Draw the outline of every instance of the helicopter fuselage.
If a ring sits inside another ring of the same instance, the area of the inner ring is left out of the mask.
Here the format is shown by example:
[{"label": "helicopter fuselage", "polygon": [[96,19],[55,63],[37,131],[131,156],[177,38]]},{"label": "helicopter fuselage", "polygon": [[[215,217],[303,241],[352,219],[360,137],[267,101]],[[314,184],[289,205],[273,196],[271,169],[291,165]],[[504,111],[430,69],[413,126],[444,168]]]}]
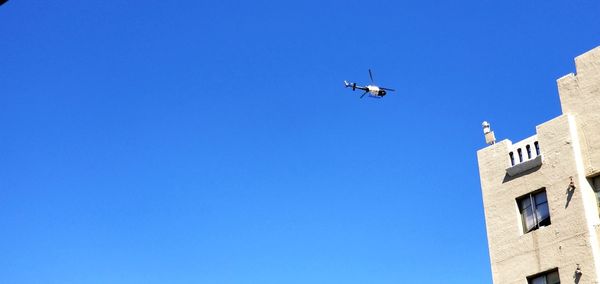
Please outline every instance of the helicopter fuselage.
[{"label": "helicopter fuselage", "polygon": [[366,88],[371,96],[382,97],[386,95],[386,91],[382,89],[377,86],[373,85],[367,85]]},{"label": "helicopter fuselage", "polygon": [[[369,97],[376,98],[380,98],[384,97],[387,93],[387,91],[394,91],[394,89],[387,88],[374,85],[372,85],[360,86],[353,82],[344,81],[344,84],[346,88],[350,88],[354,91],[358,89],[364,91],[364,92],[361,96],[362,99],[366,94],[369,94]],[[370,69],[369,70],[369,74],[372,84],[373,82],[372,73]]]}]

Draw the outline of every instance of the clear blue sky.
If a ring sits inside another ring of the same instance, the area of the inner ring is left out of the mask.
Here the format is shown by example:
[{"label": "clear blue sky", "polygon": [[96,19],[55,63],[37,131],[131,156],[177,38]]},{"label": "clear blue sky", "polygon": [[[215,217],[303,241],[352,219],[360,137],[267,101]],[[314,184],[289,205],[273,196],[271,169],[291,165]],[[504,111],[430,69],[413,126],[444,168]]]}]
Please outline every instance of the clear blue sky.
[{"label": "clear blue sky", "polygon": [[[555,79],[575,70],[572,58],[600,44],[599,1],[197,1],[10,1],[0,7],[0,283],[193,283],[238,284],[492,283],[475,151],[485,146],[480,123],[489,119],[498,138],[518,141],[534,134],[536,125],[561,114]],[[381,100],[358,98],[360,94],[343,88],[343,79],[367,83],[369,68],[373,69],[376,82],[399,90]]]}]

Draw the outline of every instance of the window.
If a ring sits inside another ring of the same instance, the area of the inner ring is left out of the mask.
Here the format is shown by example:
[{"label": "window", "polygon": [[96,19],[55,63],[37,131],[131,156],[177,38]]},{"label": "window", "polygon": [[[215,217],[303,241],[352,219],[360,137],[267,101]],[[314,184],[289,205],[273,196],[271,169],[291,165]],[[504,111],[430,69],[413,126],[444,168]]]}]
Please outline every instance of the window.
[{"label": "window", "polygon": [[593,190],[595,192],[599,209],[600,209],[600,176],[595,176],[597,177],[590,178],[589,180]]},{"label": "window", "polygon": [[527,154],[527,158],[530,159],[532,158],[531,146],[529,145],[527,145],[526,148]]},{"label": "window", "polygon": [[531,277],[528,278],[528,284],[560,284],[559,273],[558,275],[558,270],[555,270],[547,272]]},{"label": "window", "polygon": [[517,199],[517,202],[522,222],[524,233],[526,233],[539,228],[539,227],[544,226],[550,225],[550,217],[548,203],[546,195],[546,192],[543,188],[542,190],[534,192],[524,196]]},{"label": "window", "polygon": [[590,179],[590,182],[592,186],[592,188],[595,192],[599,192],[600,190],[600,176],[596,176],[596,177]]}]

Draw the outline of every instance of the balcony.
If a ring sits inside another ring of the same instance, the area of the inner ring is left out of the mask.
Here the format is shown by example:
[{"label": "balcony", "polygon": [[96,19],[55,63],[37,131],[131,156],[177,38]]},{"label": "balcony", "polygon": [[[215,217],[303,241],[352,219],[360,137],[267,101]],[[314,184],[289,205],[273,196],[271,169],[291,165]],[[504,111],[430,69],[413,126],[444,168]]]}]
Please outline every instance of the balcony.
[{"label": "balcony", "polygon": [[543,161],[538,141],[537,140],[537,134],[521,141],[517,143],[513,144],[508,154],[509,162],[509,167],[505,170],[509,176],[515,176],[528,170],[541,166]]}]

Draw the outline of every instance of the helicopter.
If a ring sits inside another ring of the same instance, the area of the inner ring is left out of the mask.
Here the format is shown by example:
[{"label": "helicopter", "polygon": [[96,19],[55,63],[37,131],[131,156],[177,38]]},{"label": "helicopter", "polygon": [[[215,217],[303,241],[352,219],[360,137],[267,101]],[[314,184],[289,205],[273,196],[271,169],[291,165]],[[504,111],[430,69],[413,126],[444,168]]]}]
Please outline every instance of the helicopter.
[{"label": "helicopter", "polygon": [[369,69],[369,74],[371,81],[371,85],[364,86],[360,86],[353,82],[349,82],[345,80],[344,83],[346,88],[351,87],[354,92],[357,89],[365,91],[361,96],[360,98],[362,98],[368,93],[369,93],[369,97],[376,98],[383,98],[387,93],[387,91],[396,91],[393,89],[381,87],[374,85],[374,82],[371,69]]}]

